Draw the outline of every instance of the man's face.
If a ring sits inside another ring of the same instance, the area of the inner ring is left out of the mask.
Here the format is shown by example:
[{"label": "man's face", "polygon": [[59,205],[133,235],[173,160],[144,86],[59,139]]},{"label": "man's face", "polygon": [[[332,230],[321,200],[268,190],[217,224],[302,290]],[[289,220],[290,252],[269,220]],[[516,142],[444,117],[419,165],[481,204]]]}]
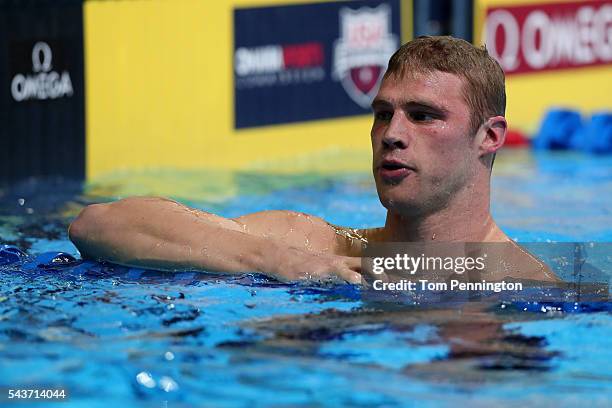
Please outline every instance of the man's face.
[{"label": "man's face", "polygon": [[403,215],[417,215],[435,211],[447,205],[454,195],[473,179],[478,161],[478,151],[474,137],[470,133],[470,110],[461,94],[463,83],[458,76],[438,71],[429,74],[409,73],[401,77],[394,75],[385,78],[373,103],[374,121],[371,132],[374,176],[381,203],[388,209]]}]

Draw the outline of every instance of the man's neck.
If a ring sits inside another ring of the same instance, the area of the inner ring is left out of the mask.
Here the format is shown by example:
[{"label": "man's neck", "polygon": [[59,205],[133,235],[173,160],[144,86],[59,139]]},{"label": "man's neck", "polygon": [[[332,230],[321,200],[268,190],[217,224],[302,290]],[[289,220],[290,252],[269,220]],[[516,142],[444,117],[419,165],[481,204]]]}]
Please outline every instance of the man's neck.
[{"label": "man's neck", "polygon": [[501,231],[492,218],[489,209],[489,191],[482,191],[480,195],[472,191],[464,191],[456,196],[454,200],[442,209],[423,216],[414,216],[404,215],[388,211],[384,231],[384,241],[399,242],[484,242],[505,241],[509,238]]}]

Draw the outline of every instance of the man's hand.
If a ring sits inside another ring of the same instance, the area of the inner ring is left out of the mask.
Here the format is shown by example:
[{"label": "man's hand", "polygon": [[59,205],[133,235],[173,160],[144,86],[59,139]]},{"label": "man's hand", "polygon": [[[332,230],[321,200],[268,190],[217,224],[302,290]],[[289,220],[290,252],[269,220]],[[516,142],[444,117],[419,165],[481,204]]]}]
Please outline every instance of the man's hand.
[{"label": "man's hand", "polygon": [[315,253],[304,250],[293,248],[289,248],[281,252],[277,251],[273,269],[268,274],[280,280],[286,281],[305,280],[315,280],[322,281],[339,279],[350,283],[357,284],[361,283],[361,258],[321,253]]}]

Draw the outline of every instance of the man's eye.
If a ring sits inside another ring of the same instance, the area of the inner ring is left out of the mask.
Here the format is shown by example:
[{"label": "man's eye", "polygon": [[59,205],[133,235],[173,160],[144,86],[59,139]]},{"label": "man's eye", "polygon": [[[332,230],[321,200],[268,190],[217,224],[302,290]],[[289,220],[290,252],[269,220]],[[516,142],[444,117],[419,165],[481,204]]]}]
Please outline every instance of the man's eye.
[{"label": "man's eye", "polygon": [[424,112],[412,112],[411,114],[410,112],[410,117],[417,122],[430,121],[436,118],[432,115],[428,113]]},{"label": "man's eye", "polygon": [[389,121],[392,117],[392,112],[386,111],[379,111],[374,114],[376,120],[378,120]]}]

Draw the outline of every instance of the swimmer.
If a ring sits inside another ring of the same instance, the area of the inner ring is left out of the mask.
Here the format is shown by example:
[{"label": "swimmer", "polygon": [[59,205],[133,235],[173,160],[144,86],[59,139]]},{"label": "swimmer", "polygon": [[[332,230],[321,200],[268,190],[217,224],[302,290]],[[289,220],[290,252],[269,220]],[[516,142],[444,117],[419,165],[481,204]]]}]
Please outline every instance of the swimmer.
[{"label": "swimmer", "polygon": [[364,242],[507,242],[512,256],[522,267],[509,272],[510,277],[546,281],[558,280],[544,264],[512,242],[496,224],[490,213],[490,178],[496,151],[504,144],[506,134],[504,73],[499,65],[484,49],[451,37],[420,37],[403,45],[392,57],[372,105],[374,115],[371,133],[374,178],[380,202],[387,209],[386,224],[379,228],[358,230],[331,225],[319,217],[290,211],[265,211],[230,219],[193,209],[165,198],[133,197],[106,204],[97,204],[86,207],[69,228],[69,237],[84,257],[130,266],[172,271],[185,270],[211,270],[229,273],[258,272],[282,280],[338,278],[353,283],[362,282],[361,258]]}]

